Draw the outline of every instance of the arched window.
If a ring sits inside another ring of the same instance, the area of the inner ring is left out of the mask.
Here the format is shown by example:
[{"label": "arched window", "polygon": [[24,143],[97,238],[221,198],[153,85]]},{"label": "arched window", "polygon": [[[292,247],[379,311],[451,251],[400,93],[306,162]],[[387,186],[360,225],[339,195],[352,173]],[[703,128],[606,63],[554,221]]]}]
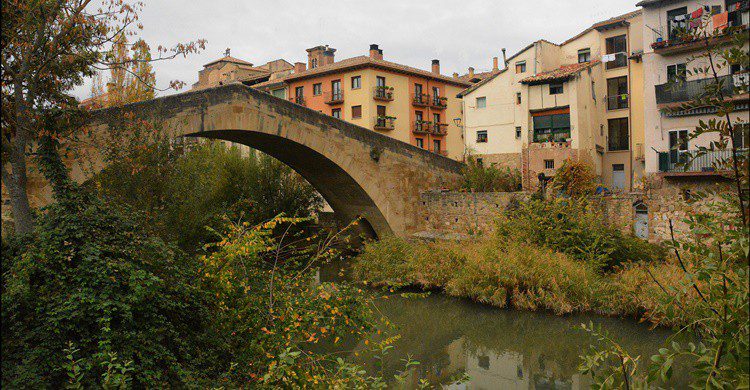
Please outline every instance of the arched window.
[{"label": "arched window", "polygon": [[316,68],[317,66],[317,59],[313,59],[312,58],[310,68],[313,69],[311,68]]}]

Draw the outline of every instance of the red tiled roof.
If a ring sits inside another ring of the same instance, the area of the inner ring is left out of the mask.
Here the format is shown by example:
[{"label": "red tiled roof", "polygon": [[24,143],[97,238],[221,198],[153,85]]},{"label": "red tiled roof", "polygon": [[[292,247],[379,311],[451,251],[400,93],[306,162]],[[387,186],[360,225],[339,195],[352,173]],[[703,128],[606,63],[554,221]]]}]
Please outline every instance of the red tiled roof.
[{"label": "red tiled roof", "polygon": [[521,80],[521,83],[530,84],[540,83],[557,80],[564,80],[584,70],[594,66],[600,63],[599,59],[593,61],[573,64],[565,65],[551,71],[539,73]]},{"label": "red tiled roof", "polygon": [[468,82],[416,68],[383,60],[376,59],[366,56],[359,56],[346,59],[327,65],[320,66],[312,69],[308,69],[302,72],[292,74],[283,78],[255,85],[260,87],[284,81],[290,81],[312,77],[351,69],[367,67],[374,67],[404,73],[411,74],[433,79],[460,86],[470,86]]},{"label": "red tiled roof", "polygon": [[249,62],[242,60],[230,56],[226,56],[221,58],[214,61],[208,63],[203,66],[207,67],[220,62],[227,62],[239,64],[244,65],[252,66],[253,64]]}]

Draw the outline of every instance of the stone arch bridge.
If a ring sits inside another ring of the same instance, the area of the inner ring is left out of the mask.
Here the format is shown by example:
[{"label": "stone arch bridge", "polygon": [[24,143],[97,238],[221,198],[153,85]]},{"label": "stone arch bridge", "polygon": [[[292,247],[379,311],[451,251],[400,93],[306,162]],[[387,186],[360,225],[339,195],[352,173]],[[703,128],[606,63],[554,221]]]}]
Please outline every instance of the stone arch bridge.
[{"label": "stone arch bridge", "polygon": [[106,131],[110,125],[114,130],[125,114],[160,125],[173,136],[190,136],[217,139],[243,144],[266,153],[285,163],[305,178],[325,198],[341,222],[347,223],[360,216],[366,223],[362,224],[366,232],[378,236],[393,234],[404,236],[416,232],[419,224],[420,192],[449,185],[458,179],[461,163],[366,129],[239,84],[234,84],[168,96],[115,108],[93,111],[87,126],[92,132]]}]

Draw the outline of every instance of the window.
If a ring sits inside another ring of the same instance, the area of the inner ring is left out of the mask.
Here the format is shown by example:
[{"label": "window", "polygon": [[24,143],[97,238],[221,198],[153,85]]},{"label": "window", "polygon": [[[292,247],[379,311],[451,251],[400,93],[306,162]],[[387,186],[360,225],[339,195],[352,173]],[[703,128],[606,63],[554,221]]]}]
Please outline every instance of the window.
[{"label": "window", "polygon": [[424,140],[421,138],[416,138],[415,140],[416,142],[416,146],[420,148],[424,148]]},{"label": "window", "polygon": [[295,88],[295,96],[299,98],[303,97],[304,87],[302,86],[300,86]]},{"label": "window", "polygon": [[750,147],[750,124],[746,123],[741,124],[737,124],[734,131],[735,136],[733,140],[733,145],[738,149],[746,149]]},{"label": "window", "polygon": [[441,140],[433,140],[433,152],[438,153],[442,152],[441,151]]},{"label": "window", "polygon": [[679,64],[667,65],[667,81],[671,83],[674,82],[684,82],[686,79],[686,63],[677,63]]},{"label": "window", "polygon": [[477,365],[485,370],[489,370],[490,366],[490,361],[489,356],[480,356],[477,359],[478,363],[479,364]]},{"label": "window", "polygon": [[416,84],[414,85],[415,95],[419,96],[423,93],[423,89],[421,84]]},{"label": "window", "polygon": [[440,113],[434,113],[433,116],[433,123],[437,124],[441,123]]},{"label": "window", "polygon": [[282,88],[280,89],[276,89],[272,91],[272,95],[278,98],[282,98],[283,99],[285,94],[285,90]]},{"label": "window", "polygon": [[628,85],[627,76],[620,77],[607,79],[607,109],[610,110],[623,109],[628,108]]},{"label": "window", "polygon": [[379,87],[385,87],[386,85],[386,81],[385,77],[379,76],[377,76],[376,79],[376,85]]},{"label": "window", "polygon": [[522,128],[519,126],[518,125],[515,129],[515,137],[516,139],[520,139],[522,135]]},{"label": "window", "polygon": [[674,130],[669,132],[669,146],[670,150],[688,151],[688,130]]},{"label": "window", "polygon": [[317,84],[313,84],[313,95],[316,96],[321,95],[322,91],[322,84],[320,83],[315,83]]},{"label": "window", "polygon": [[318,63],[317,59],[312,59],[310,64],[310,68],[312,69],[317,67]]},{"label": "window", "polygon": [[476,108],[486,108],[486,97],[477,97],[476,100]]},{"label": "window", "polygon": [[343,99],[343,94],[341,86],[341,80],[333,80],[331,83],[331,95],[330,100],[333,101],[339,101]]},{"label": "window", "polygon": [[519,105],[520,105],[522,101],[521,96],[521,92],[517,92],[516,95],[516,104]]},{"label": "window", "polygon": [[554,159],[546,159],[548,160],[544,160],[544,168],[547,169],[555,169],[555,164]]},{"label": "window", "polygon": [[421,111],[415,111],[415,118],[417,122],[422,122],[423,120],[423,112]]},{"label": "window", "polygon": [[487,130],[478,130],[476,134],[477,135],[476,142],[479,143],[485,143],[488,141],[488,137]]},{"label": "window", "polygon": [[609,142],[608,140],[609,151],[618,151],[629,150],[629,141],[628,118],[620,118],[616,119],[608,119],[608,134]]},{"label": "window", "polygon": [[432,87],[433,98],[437,98],[440,97],[440,91],[438,87]]},{"label": "window", "polygon": [[578,50],[578,63],[588,62],[591,61],[591,55],[590,48],[584,48],[586,49],[582,49]]},{"label": "window", "polygon": [[550,95],[562,94],[563,92],[563,83],[555,83],[553,84],[549,84],[549,91]]},{"label": "window", "polygon": [[610,37],[605,40],[606,54],[610,55],[614,54],[614,58],[606,62],[606,69],[613,69],[627,66],[627,44],[626,35],[619,35],[621,36]]},{"label": "window", "polygon": [[351,89],[357,89],[361,88],[361,76],[353,76],[351,79]]},{"label": "window", "polygon": [[526,72],[526,62],[524,61],[520,61],[515,63],[515,70],[517,74]]},{"label": "window", "polygon": [[534,133],[534,138],[533,142],[561,142],[570,138],[570,113],[559,113],[557,114],[551,114],[547,115],[539,114],[533,117]]},{"label": "window", "polygon": [[332,111],[331,116],[338,119],[341,119],[341,109],[339,108],[333,108]]},{"label": "window", "polygon": [[687,29],[688,18],[687,15],[687,7],[683,7],[667,11],[667,21],[668,39],[670,40],[677,39],[680,35],[685,33]]},{"label": "window", "polygon": [[351,111],[352,109],[352,119],[362,118],[362,106],[360,105],[356,105],[358,106],[352,106]]}]

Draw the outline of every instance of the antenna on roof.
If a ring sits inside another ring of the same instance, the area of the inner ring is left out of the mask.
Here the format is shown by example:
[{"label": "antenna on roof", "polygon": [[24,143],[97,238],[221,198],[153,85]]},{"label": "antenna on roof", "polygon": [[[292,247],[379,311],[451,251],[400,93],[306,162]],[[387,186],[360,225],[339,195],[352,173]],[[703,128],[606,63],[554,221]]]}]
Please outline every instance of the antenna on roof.
[{"label": "antenna on roof", "polygon": [[224,54],[226,57],[230,56],[230,48],[227,48],[224,53]]}]

